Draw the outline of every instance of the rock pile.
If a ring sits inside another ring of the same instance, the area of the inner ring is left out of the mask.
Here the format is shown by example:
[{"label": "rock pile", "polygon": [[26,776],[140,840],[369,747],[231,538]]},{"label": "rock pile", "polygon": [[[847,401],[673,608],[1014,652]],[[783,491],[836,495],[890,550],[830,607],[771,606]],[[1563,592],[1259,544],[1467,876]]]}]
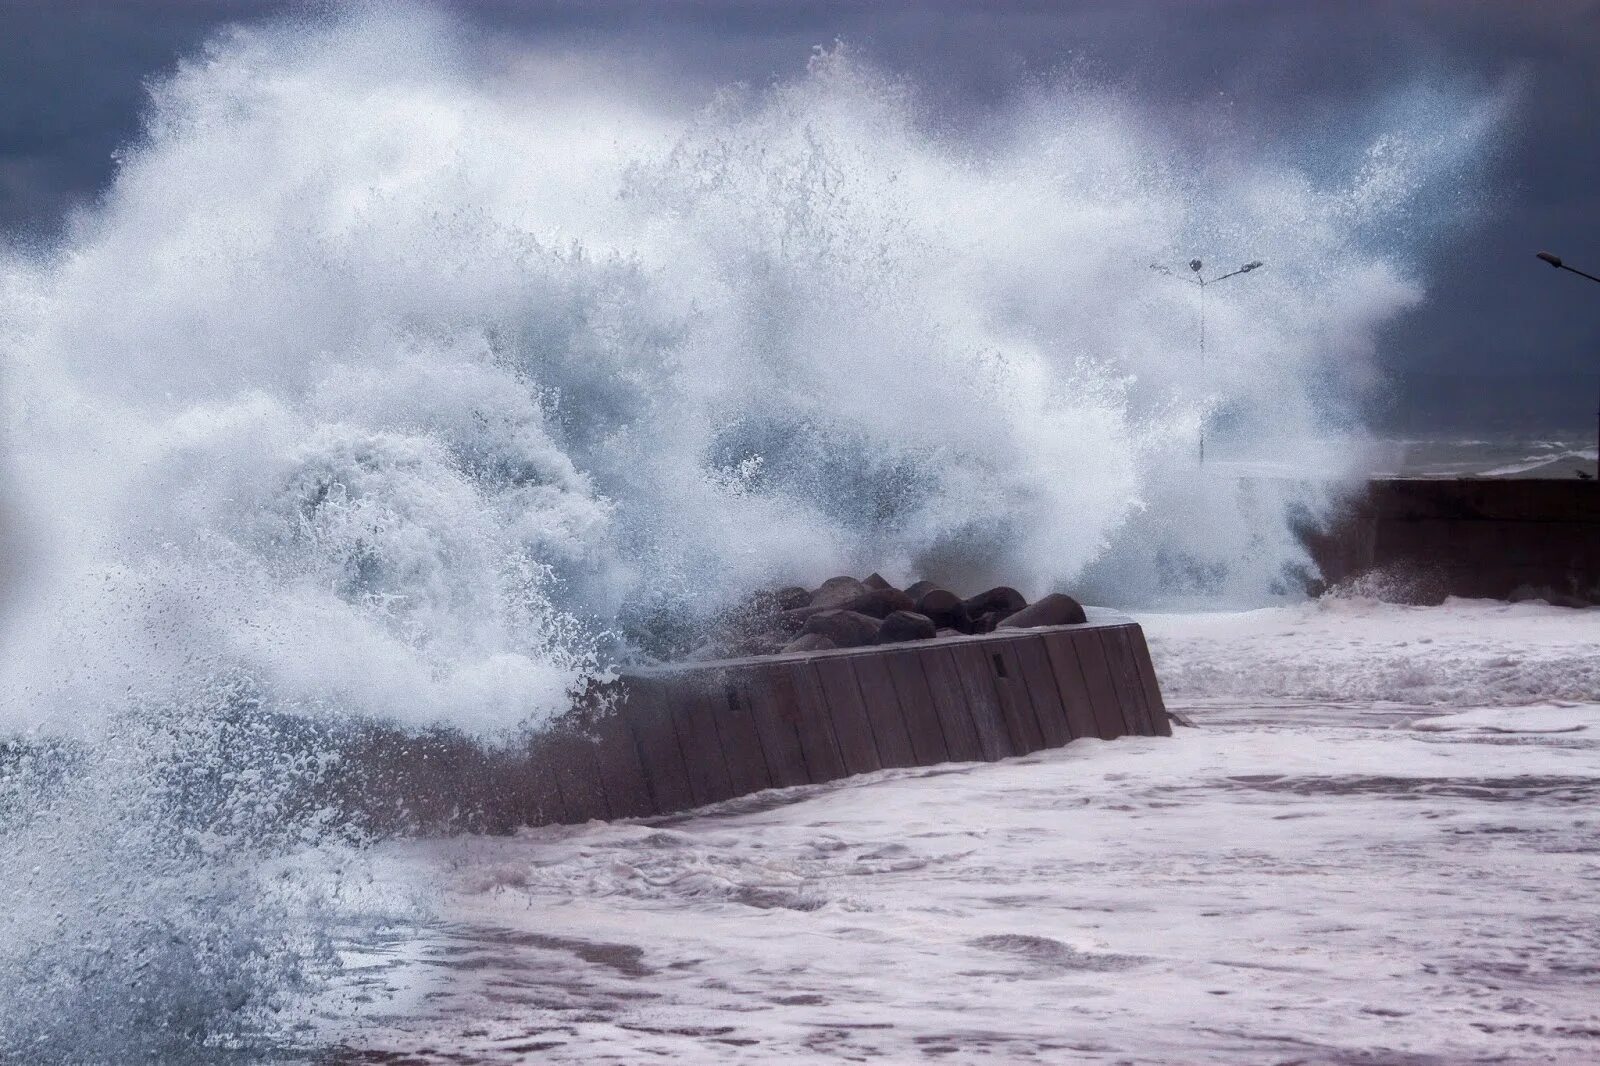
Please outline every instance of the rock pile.
[{"label": "rock pile", "polygon": [[951,635],[988,633],[996,630],[1083,623],[1087,620],[1082,606],[1068,594],[1052,593],[1031,604],[1016,590],[1002,585],[965,599],[931,581],[918,581],[902,591],[875,573],[862,580],[847,576],[830,577],[814,590],[795,586],[757,592],[721,616],[709,641],[688,655],[689,660],[700,661],[757,655],[814,651],[933,639]]}]

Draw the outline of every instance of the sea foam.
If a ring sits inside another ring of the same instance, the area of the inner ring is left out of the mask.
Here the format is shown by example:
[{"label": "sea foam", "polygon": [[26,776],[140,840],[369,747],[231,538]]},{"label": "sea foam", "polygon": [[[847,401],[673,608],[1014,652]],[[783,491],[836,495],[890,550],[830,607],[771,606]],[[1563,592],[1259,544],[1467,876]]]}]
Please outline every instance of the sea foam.
[{"label": "sea foam", "polygon": [[[12,898],[0,926],[0,1044],[35,1061],[206,1055],[269,1017],[274,998],[328,961],[317,926],[339,910],[320,891],[268,879],[266,858],[294,848],[348,846],[350,834],[295,798],[294,783],[337,773],[337,751],[306,751],[253,721],[382,719],[415,728],[444,724],[492,737],[558,714],[589,678],[648,645],[666,620],[763,586],[877,569],[895,580],[931,574],[968,588],[1003,578],[1031,595],[1065,586],[1095,601],[1129,603],[1184,592],[1243,602],[1273,596],[1305,561],[1290,524],[1329,505],[1322,491],[1283,480],[1246,484],[1197,462],[1199,438],[1297,440],[1353,425],[1379,327],[1422,297],[1421,281],[1388,236],[1429,190],[1458,177],[1498,114],[1494,101],[1432,102],[1344,157],[1298,167],[1290,150],[1204,163],[1139,100],[1071,79],[1035,83],[972,129],[949,128],[923,106],[913,80],[880,72],[842,47],[818,51],[798,75],[761,89],[730,88],[688,115],[587,78],[539,74],[540,56],[490,69],[441,17],[370,9],[336,21],[230,32],[152,87],[145,134],[122,152],[115,179],[56,248],[6,254],[0,315],[7,420],[5,500],[17,573],[6,589],[0,725],[35,744],[7,778],[0,880]],[[1196,351],[1200,290],[1180,278],[1191,255],[1222,269],[1256,258],[1268,266],[1206,293],[1206,359]]]}]

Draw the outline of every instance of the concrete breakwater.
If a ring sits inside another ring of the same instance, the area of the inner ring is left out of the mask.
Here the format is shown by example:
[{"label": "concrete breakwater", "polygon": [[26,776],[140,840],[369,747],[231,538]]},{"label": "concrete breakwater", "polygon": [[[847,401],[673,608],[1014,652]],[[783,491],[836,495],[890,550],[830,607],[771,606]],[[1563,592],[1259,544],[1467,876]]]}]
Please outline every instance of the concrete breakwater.
[{"label": "concrete breakwater", "polygon": [[1575,606],[1600,602],[1600,482],[1576,479],[1377,479],[1351,488],[1348,505],[1329,528],[1303,528],[1302,537],[1328,585],[1374,576],[1394,582],[1408,598],[1434,603],[1448,596],[1509,599],[1535,596]]},{"label": "concrete breakwater", "polygon": [[378,729],[348,749],[345,803],[365,813],[388,812],[412,829],[505,831],[525,826],[671,814],[770,788],[817,784],[882,769],[1001,759],[1088,738],[1111,739],[1127,735],[1171,735],[1169,722],[1141,628],[1117,612],[1087,607],[1084,623],[944,636],[920,641],[677,664],[628,671],[600,686],[554,726],[509,746],[487,747],[447,730],[418,736]]},{"label": "concrete breakwater", "polygon": [[908,644],[819,651],[663,667],[625,675],[597,706],[536,741],[521,821],[532,824],[672,813],[768,788],[820,783],[880,769],[1003,759],[1087,737],[1110,739],[1126,735],[1170,735],[1170,727],[1141,629],[1120,613],[1095,610],[1086,623],[955,636]]}]

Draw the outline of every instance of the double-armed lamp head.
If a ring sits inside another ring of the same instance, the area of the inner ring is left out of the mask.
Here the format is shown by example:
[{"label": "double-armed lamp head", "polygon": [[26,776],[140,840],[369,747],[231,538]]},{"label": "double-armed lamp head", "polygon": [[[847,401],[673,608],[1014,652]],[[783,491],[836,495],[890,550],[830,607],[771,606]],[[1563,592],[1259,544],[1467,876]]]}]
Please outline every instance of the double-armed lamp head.
[{"label": "double-armed lamp head", "polygon": [[[1208,282],[1201,274],[1204,265],[1202,260],[1197,258],[1189,261],[1188,265],[1196,280],[1201,286],[1255,270],[1265,265],[1262,261],[1252,261],[1231,272],[1212,279]],[[1165,266],[1158,263],[1151,263],[1150,269],[1173,277],[1173,272]]]}]

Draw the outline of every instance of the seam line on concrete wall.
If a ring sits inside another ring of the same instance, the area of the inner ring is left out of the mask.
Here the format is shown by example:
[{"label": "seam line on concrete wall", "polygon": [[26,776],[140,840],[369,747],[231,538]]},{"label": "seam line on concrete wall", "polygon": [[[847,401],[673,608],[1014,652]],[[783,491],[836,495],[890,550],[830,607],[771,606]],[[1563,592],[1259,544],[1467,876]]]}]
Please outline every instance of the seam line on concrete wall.
[{"label": "seam line on concrete wall", "polygon": [[826,728],[827,737],[833,749],[844,776],[849,776],[849,769],[834,721],[831,701],[827,699],[821,676],[814,663],[807,663],[805,671],[812,686],[812,690],[823,710],[822,723]]},{"label": "seam line on concrete wall", "polygon": [[[1034,750],[1040,750],[1049,747],[1049,733],[1044,727],[1044,719],[1036,705],[1033,695],[1025,680],[1020,657],[1016,657],[1016,683],[1012,686],[1020,695],[1020,699],[1026,703],[1028,712],[1031,717],[1040,739],[1041,748]],[[1012,655],[1016,656],[1013,648]]]},{"label": "seam line on concrete wall", "polygon": [[721,756],[725,774],[729,782],[730,790],[736,794],[734,767],[733,762],[729,755],[729,745],[724,735],[724,729],[721,700],[710,698],[714,695],[721,696],[722,692],[714,692],[709,686],[703,695],[706,697],[702,702],[708,711],[708,716],[711,721],[712,733]]},{"label": "seam line on concrete wall", "polygon": [[862,709],[867,728],[867,734],[872,743],[875,759],[880,769],[886,766],[883,756],[883,746],[879,740],[871,711],[867,706],[865,691],[861,686],[859,674],[853,661],[845,660],[849,675]]},{"label": "seam line on concrete wall", "polygon": [[[772,761],[766,749],[766,744],[756,719],[753,700],[750,693],[751,684],[734,682],[734,686],[738,691],[743,705],[740,709],[747,719],[756,741],[756,747],[769,787],[776,787],[777,783]],[[729,713],[734,713],[732,708]]]}]

